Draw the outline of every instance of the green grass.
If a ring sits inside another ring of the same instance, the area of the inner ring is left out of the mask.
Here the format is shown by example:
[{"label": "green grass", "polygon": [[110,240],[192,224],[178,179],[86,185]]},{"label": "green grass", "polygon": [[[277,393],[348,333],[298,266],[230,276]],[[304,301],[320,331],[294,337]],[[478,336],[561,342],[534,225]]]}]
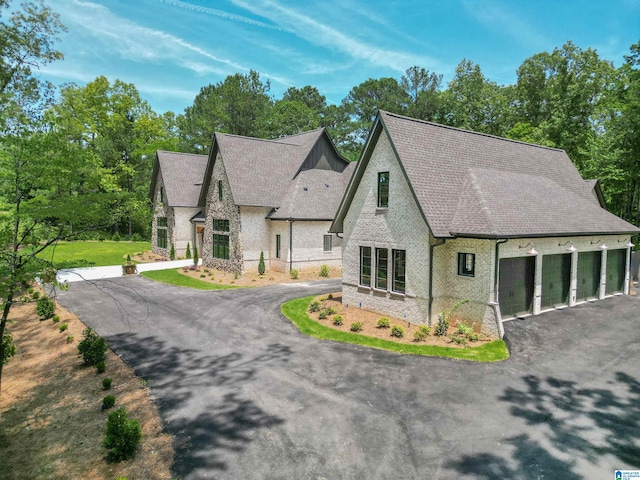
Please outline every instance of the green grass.
[{"label": "green grass", "polygon": [[406,354],[440,357],[446,357],[483,362],[491,362],[503,360],[509,358],[509,352],[503,340],[497,340],[477,347],[463,348],[455,348],[423,345],[403,344],[353,333],[336,330],[320,324],[309,317],[306,310],[314,296],[310,296],[292,300],[283,304],[281,308],[283,315],[292,321],[302,333],[316,338],[354,344]]},{"label": "green grass", "polygon": [[241,288],[236,286],[218,284],[202,281],[179,273],[177,269],[167,269],[169,270],[164,270],[141,272],[141,275],[152,280],[174,285],[181,286],[203,290],[223,290]]},{"label": "green grass", "polygon": [[151,246],[150,242],[136,242],[122,241],[118,242],[110,241],[76,241],[72,242],[59,242],[56,246],[49,247],[39,254],[39,257],[49,260],[53,257],[53,262],[56,267],[61,268],[67,268],[75,266],[102,266],[119,265],[124,263],[128,254],[133,255],[144,250],[150,250]]}]

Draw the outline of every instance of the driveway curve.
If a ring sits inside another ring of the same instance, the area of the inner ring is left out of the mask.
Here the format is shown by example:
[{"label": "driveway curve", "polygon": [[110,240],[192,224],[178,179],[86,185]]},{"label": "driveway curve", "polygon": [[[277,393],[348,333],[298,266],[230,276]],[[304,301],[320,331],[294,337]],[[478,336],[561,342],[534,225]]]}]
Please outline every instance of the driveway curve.
[{"label": "driveway curve", "polygon": [[280,314],[280,304],[291,298],[340,290],[340,282],[335,280],[226,291],[199,291],[157,283],[141,277],[71,284],[57,299],[108,340],[112,348],[148,382],[168,433],[175,436],[174,476],[187,480],[205,478],[242,479],[434,479],[467,478],[489,479],[614,478],[614,469],[640,469],[640,298],[620,297],[505,323],[506,338],[512,350],[512,359],[493,364],[410,356],[306,337]]}]

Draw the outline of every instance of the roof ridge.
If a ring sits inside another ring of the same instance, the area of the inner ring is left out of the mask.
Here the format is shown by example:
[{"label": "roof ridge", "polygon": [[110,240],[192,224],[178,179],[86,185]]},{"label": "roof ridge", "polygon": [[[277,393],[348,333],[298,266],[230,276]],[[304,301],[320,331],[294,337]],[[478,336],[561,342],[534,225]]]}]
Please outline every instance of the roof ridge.
[{"label": "roof ridge", "polygon": [[288,143],[283,142],[280,140],[291,138],[316,132],[319,130],[324,130],[326,127],[321,127],[305,132],[301,132],[297,134],[280,137],[273,139],[267,139],[263,138],[246,136],[221,132],[215,132],[215,135],[219,135],[237,138],[249,140],[259,141],[277,144],[292,146],[300,146],[300,144]]},{"label": "roof ridge", "polygon": [[182,152],[177,152],[173,151],[163,150],[158,149],[157,152],[158,153],[162,152],[163,153],[167,153],[181,155],[196,156],[207,157],[209,156],[205,154],[201,154]]},{"label": "roof ridge", "polygon": [[382,110],[378,110],[382,113],[394,117],[413,122],[461,132],[495,139],[532,147],[535,147],[548,150],[567,153],[562,149],[531,143],[521,141],[498,136],[457,127],[449,126],[437,123],[419,119],[417,119],[394,113]]}]

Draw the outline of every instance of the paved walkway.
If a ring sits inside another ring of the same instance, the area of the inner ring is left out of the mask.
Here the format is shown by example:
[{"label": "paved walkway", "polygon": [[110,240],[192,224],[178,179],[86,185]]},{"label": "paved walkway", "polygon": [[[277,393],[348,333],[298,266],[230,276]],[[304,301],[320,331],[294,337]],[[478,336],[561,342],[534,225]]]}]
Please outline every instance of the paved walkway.
[{"label": "paved walkway", "polygon": [[[96,280],[123,277],[122,265],[117,265],[113,266],[89,267],[66,269],[59,270],[57,275],[58,281],[62,283],[66,282],[69,283],[90,280]],[[194,264],[191,258],[186,260],[166,261],[150,263],[143,263],[137,264],[137,269],[138,273],[149,271],[162,270],[185,267]]]}]

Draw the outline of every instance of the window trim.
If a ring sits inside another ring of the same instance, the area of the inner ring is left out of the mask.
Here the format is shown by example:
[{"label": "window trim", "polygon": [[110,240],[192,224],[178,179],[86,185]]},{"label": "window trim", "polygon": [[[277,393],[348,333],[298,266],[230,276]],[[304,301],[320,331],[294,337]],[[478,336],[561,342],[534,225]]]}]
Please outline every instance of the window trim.
[{"label": "window trim", "polygon": [[[389,174],[388,170],[383,172],[378,172],[377,198],[377,208],[388,208],[389,202]],[[381,181],[386,178],[386,181]]]},{"label": "window trim", "polygon": [[[375,288],[379,290],[388,290],[388,263],[389,257],[387,248],[375,248]],[[383,262],[380,255],[384,252],[384,277],[379,275]],[[384,284],[380,280],[384,279]]]},{"label": "window trim", "polygon": [[[396,249],[392,249],[392,292],[396,293],[405,294],[406,290],[406,250]],[[401,266],[402,275],[400,277],[398,270],[399,263]],[[401,255],[403,257],[400,263],[398,260],[397,255]],[[400,287],[397,285],[399,284],[403,285]]]},{"label": "window trim", "polygon": [[333,236],[330,234],[325,234],[323,238],[323,251],[328,253],[332,252],[332,240]]},{"label": "window trim", "polygon": [[[471,278],[475,277],[475,254],[467,252],[458,252],[458,275]],[[469,261],[471,262],[469,267]]]},{"label": "window trim", "polygon": [[[372,258],[371,246],[360,246],[360,264],[359,285],[371,288],[371,280]],[[368,270],[368,274],[365,275],[363,271],[366,266]],[[364,259],[368,257],[368,264],[365,264]],[[364,256],[365,250],[368,250],[368,255]],[[363,280],[367,278],[366,282]]]}]

